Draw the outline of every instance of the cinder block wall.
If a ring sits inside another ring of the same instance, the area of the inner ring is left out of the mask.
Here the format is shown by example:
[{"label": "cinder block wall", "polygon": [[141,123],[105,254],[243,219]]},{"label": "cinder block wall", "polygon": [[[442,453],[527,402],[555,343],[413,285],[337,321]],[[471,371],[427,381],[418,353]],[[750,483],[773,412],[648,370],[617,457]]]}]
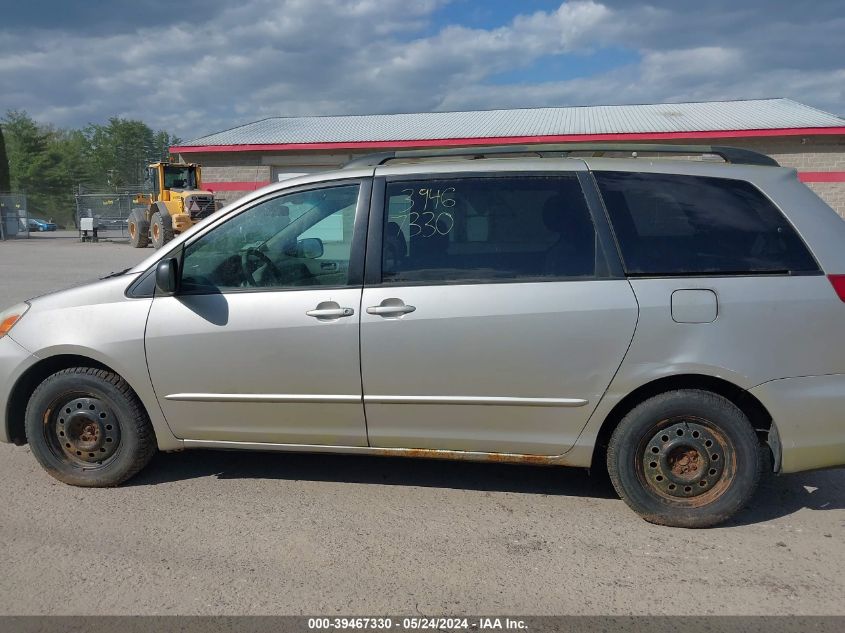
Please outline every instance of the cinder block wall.
[{"label": "cinder block wall", "polygon": [[[221,190],[216,193],[218,199],[228,203],[274,179],[276,174],[283,172],[310,171],[316,169],[331,169],[341,165],[352,158],[368,152],[339,154],[328,152],[308,152],[301,151],[292,153],[230,152],[186,154],[183,159],[201,163],[203,167],[203,175],[205,183],[246,183],[243,190]],[[678,144],[729,145],[756,150],[772,156],[783,166],[796,168],[800,172],[810,173],[827,172],[845,173],[845,135],[838,136],[806,136],[707,139],[697,140],[678,140]],[[810,182],[805,183],[841,215],[845,218],[845,182]]]},{"label": "cinder block wall", "polygon": [[254,183],[246,188],[238,190],[224,190],[216,191],[215,197],[226,205],[272,180],[271,179],[272,166],[262,164],[262,153],[256,152],[215,152],[211,153],[184,154],[181,158],[187,161],[199,163],[202,167],[203,183],[212,186],[216,183]]},{"label": "cinder block wall", "polygon": [[845,182],[838,182],[834,183],[806,183],[815,193],[842,216],[845,217]]}]

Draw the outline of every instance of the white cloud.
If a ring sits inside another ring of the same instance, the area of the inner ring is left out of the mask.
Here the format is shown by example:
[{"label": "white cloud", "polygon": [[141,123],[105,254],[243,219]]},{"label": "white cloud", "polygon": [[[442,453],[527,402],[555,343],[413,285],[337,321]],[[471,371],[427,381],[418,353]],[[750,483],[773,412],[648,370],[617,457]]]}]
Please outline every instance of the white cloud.
[{"label": "white cloud", "polygon": [[699,81],[704,78],[718,79],[742,69],[744,61],[742,53],[739,49],[710,46],[681,50],[659,51],[648,51],[643,57],[640,67],[641,78],[649,83],[666,82],[682,82]]},{"label": "white cloud", "polygon": [[[378,112],[786,96],[841,113],[845,110],[845,37],[845,19],[821,1],[814,12],[797,13],[787,3],[749,3],[741,9],[718,2],[692,8],[655,0],[660,6],[634,6],[614,1],[571,0],[553,11],[520,15],[504,25],[485,29],[443,22],[449,0],[347,0],[332,2],[309,0],[246,0],[216,6],[204,21],[180,20],[154,27],[116,29],[109,34],[18,25],[14,31],[0,29],[0,107],[28,109],[36,118],[60,125],[81,125],[115,115],[138,118],[190,138],[264,116]],[[619,66],[560,82],[536,70],[562,55],[576,69],[579,61],[608,47],[634,49]],[[508,85],[497,83],[497,76],[519,76],[520,70],[533,79]]]}]

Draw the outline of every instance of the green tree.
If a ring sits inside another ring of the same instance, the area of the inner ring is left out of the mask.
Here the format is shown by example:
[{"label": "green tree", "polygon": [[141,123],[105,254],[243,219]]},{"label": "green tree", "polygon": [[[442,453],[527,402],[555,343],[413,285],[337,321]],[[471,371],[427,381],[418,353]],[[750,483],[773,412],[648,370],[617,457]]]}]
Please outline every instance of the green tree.
[{"label": "green tree", "polygon": [[60,169],[61,157],[51,144],[52,130],[39,127],[37,123],[23,111],[9,111],[3,121],[9,162],[11,191],[27,193],[27,209],[31,215],[66,216],[68,211],[57,208],[57,201],[53,199],[63,186],[70,188],[70,183]]},{"label": "green tree", "polygon": [[6,150],[2,126],[0,124],[0,192],[9,192],[11,187],[9,165]]},{"label": "green tree", "polygon": [[5,134],[10,173],[10,181],[11,189],[15,191],[24,191],[39,188],[43,181],[41,170],[48,144],[48,135],[40,129],[34,120],[25,112],[12,110],[8,112],[2,123]]},{"label": "green tree", "polygon": [[24,111],[9,111],[1,122],[5,134],[11,190],[27,194],[28,206],[31,215],[50,217],[67,225],[72,224],[75,208],[74,193],[79,185],[95,191],[113,191],[142,184],[147,163],[169,158],[169,146],[180,143],[178,138],[164,131],[154,131],[142,121],[112,118],[104,125],[92,124],[81,130],[63,130],[39,124]]},{"label": "green tree", "polygon": [[89,125],[84,131],[89,141],[93,167],[104,178],[107,185],[113,189],[137,184],[143,181],[144,168],[154,154],[154,131],[142,121],[111,118],[107,125]]},{"label": "green tree", "polygon": [[58,130],[48,126],[40,126],[25,112],[9,111],[3,121],[9,157],[10,179],[11,190],[27,194],[27,211],[31,216],[51,218],[64,224],[72,224],[75,209],[74,188],[79,183],[94,184],[88,156],[87,139],[79,132]]},{"label": "green tree", "polygon": [[151,157],[152,161],[162,161],[169,160],[170,156],[169,148],[173,146],[178,145],[182,142],[181,138],[160,130],[155,133],[153,139],[153,151]]}]

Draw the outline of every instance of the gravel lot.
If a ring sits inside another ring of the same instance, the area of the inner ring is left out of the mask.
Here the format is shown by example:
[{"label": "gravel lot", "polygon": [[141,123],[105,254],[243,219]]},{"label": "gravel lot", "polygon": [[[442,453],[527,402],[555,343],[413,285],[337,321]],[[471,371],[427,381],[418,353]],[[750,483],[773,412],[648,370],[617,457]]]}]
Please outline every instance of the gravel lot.
[{"label": "gravel lot", "polygon": [[[727,527],[703,531],[660,528],[641,521],[616,497],[607,483],[580,470],[357,457],[197,452],[159,455],[143,473],[121,489],[85,490],[58,484],[40,469],[26,447],[0,446],[0,614],[423,614],[427,615],[482,614],[845,614],[845,469],[772,478],[764,483],[754,502]],[[0,303],[7,304],[130,266],[153,251],[138,252],[124,243],[79,244],[70,234],[60,233],[0,244]]]}]

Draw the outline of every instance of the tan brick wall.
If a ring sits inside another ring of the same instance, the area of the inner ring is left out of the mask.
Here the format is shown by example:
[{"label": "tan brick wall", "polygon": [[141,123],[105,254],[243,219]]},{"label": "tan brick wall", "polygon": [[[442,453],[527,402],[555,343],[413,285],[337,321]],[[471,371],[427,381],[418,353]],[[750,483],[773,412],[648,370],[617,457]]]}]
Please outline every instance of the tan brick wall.
[{"label": "tan brick wall", "polygon": [[195,153],[180,155],[186,161],[199,163],[204,167],[252,166],[261,165],[262,152],[210,152],[208,153]]},{"label": "tan brick wall", "polygon": [[806,183],[809,188],[813,190],[816,194],[842,216],[845,217],[845,183]]},{"label": "tan brick wall", "polygon": [[237,166],[233,165],[223,166],[207,166],[204,164],[202,169],[203,181],[208,183],[221,182],[268,182],[271,178],[271,168],[268,166],[257,165],[245,166]]}]

